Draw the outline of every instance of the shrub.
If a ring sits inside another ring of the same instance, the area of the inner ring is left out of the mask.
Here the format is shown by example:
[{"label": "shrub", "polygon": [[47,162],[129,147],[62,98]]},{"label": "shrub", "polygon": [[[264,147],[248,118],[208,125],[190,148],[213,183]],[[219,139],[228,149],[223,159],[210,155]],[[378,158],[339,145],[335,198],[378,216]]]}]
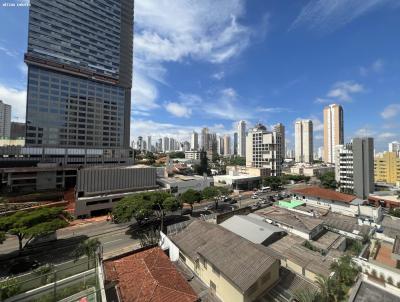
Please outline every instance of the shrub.
[{"label": "shrub", "polygon": [[388,280],[387,278],[387,283],[390,283],[388,284],[393,285],[393,280],[391,276],[389,276]]},{"label": "shrub", "polygon": [[377,277],[377,272],[374,268],[371,273],[371,274],[373,277]]}]

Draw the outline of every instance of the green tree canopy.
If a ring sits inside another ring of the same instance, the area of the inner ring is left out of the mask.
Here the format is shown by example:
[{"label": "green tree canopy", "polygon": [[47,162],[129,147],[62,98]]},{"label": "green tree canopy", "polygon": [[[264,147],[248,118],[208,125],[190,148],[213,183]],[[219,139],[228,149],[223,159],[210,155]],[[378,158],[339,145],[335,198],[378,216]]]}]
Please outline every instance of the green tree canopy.
[{"label": "green tree canopy", "polygon": [[168,211],[174,211],[178,210],[182,206],[178,199],[176,197],[170,196],[172,197],[168,197],[164,200],[163,205],[164,209]]},{"label": "green tree canopy", "polygon": [[[55,232],[55,231],[68,225],[68,223],[65,219],[65,211],[61,208],[40,208],[30,211],[20,211],[8,216],[0,217],[0,232],[17,236],[19,243],[19,249],[22,250],[32,239],[48,235]],[[23,240],[26,239],[25,245],[23,245]]]},{"label": "green tree canopy", "polygon": [[270,190],[275,190],[279,189],[282,185],[283,184],[281,178],[279,177],[273,176],[269,176],[271,177],[267,177],[263,178],[263,184],[264,186],[268,186],[272,189]]},{"label": "green tree canopy", "polygon": [[213,198],[221,195],[221,191],[216,187],[212,186],[211,187],[207,187],[202,191],[202,195],[204,199],[211,199]]},{"label": "green tree canopy", "polygon": [[169,157],[172,159],[177,158],[185,158],[185,153],[181,151],[176,151],[178,152],[173,152],[169,153]]},{"label": "green tree canopy", "polygon": [[335,179],[335,173],[333,172],[327,172],[319,176],[320,182],[321,180],[321,185],[325,188],[332,189],[336,189],[337,187],[337,183]]},{"label": "green tree canopy", "polygon": [[[169,212],[171,205],[171,200],[168,201],[168,203],[164,204],[169,197],[172,195],[166,192],[156,191],[158,192],[151,192],[139,193],[127,196],[122,199],[118,202],[116,206],[113,210],[113,215],[117,223],[125,222],[129,222],[133,217],[140,223],[144,219],[156,215],[161,216],[161,211],[168,210]],[[179,205],[179,202],[173,206]]]},{"label": "green tree canopy", "polygon": [[193,204],[196,202],[200,202],[202,198],[202,196],[201,192],[191,189],[189,189],[181,195],[181,201],[184,203],[188,203],[191,207],[192,211],[193,209]]}]

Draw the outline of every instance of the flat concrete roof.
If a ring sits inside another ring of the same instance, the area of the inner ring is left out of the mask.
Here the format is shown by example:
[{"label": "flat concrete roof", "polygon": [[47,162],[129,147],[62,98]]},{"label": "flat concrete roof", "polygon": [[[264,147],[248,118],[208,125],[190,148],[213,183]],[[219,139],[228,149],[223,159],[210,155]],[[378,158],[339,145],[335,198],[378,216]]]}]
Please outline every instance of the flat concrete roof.
[{"label": "flat concrete roof", "polygon": [[378,301],[391,302],[399,302],[399,297],[383,289],[368,282],[363,281],[359,283],[359,287],[355,289],[355,293],[350,297],[349,302],[374,302]]},{"label": "flat concrete roof", "polygon": [[284,230],[260,219],[253,217],[249,215],[235,215],[220,224],[224,228],[254,243],[261,244],[271,236],[275,233],[285,232]]}]

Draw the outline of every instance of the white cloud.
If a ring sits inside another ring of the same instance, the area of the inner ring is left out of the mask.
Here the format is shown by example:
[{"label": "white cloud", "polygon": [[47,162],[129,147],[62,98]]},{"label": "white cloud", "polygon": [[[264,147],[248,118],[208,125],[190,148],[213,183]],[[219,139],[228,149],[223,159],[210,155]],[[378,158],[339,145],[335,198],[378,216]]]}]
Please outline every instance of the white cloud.
[{"label": "white cloud", "polygon": [[360,67],[359,71],[361,76],[367,76],[371,73],[379,73],[383,72],[384,68],[384,62],[382,59],[378,59],[372,63],[368,66],[364,66]]},{"label": "white cloud", "polygon": [[377,133],[376,131],[372,130],[370,126],[365,126],[359,129],[355,132],[355,136],[362,137],[374,137]]},{"label": "white cloud", "polygon": [[259,107],[255,109],[257,110],[255,111],[266,113],[279,113],[292,111],[290,109],[281,107]]},{"label": "white cloud", "polygon": [[165,109],[172,114],[177,117],[186,117],[186,118],[190,117],[192,113],[192,109],[188,107],[183,104],[178,103],[174,102],[170,102],[165,104]]},{"label": "white cloud", "polygon": [[327,93],[327,97],[336,99],[342,101],[350,101],[352,100],[352,96],[350,95],[354,94],[359,93],[364,91],[364,87],[360,84],[356,83],[352,81],[345,81],[343,82],[338,82],[334,84],[331,90]]},{"label": "white cloud", "polygon": [[15,51],[9,49],[1,45],[0,46],[0,52],[2,52],[8,56],[12,57],[14,58],[18,56],[18,53]]},{"label": "white cloud", "polygon": [[[170,1],[166,0],[151,1],[147,0],[137,0],[135,4],[135,37],[133,93],[133,109],[150,110],[157,108],[158,94],[157,83],[165,83],[166,71],[162,64],[166,62],[181,62],[189,60],[198,60],[213,63],[222,63],[238,55],[248,46],[252,32],[249,28],[237,22],[237,17],[244,15],[244,0],[222,0],[218,1],[208,0],[197,1],[193,0]],[[225,74],[219,73],[216,77],[222,78]]]},{"label": "white cloud", "polygon": [[400,104],[390,104],[392,105],[388,105],[381,113],[382,118],[387,119],[388,119],[398,116],[400,112]]},{"label": "white cloud", "polygon": [[222,71],[220,72],[215,73],[212,75],[212,79],[213,78],[217,80],[220,80],[224,78],[225,76],[225,75],[224,71]]},{"label": "white cloud", "polygon": [[391,4],[394,6],[398,5],[398,0],[311,0],[302,10],[290,27],[292,29],[303,26],[316,31],[324,33],[332,32],[341,27],[349,23],[355,19],[363,15],[381,7],[386,4]]},{"label": "white cloud", "polygon": [[12,120],[14,121],[25,122],[26,106],[26,99],[27,97],[26,90],[21,90],[8,87],[4,86],[5,85],[0,84],[0,100],[2,100],[6,103],[11,105],[12,107]]}]

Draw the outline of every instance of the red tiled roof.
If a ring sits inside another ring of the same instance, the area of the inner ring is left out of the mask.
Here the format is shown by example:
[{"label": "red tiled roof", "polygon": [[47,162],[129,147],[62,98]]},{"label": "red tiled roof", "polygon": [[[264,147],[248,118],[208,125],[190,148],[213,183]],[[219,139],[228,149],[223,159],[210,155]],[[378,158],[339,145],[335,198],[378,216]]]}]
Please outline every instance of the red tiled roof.
[{"label": "red tiled roof", "polygon": [[160,248],[157,247],[141,251],[119,259],[106,261],[104,263],[106,282],[116,282],[118,286],[119,291],[122,302],[193,302],[198,300],[197,296],[192,288],[179,272]]},{"label": "red tiled roof", "polygon": [[352,195],[346,194],[332,190],[322,188],[318,187],[304,187],[306,188],[302,188],[290,190],[294,193],[306,196],[317,197],[326,200],[340,201],[341,202],[349,203],[355,199],[356,199],[356,196]]}]

